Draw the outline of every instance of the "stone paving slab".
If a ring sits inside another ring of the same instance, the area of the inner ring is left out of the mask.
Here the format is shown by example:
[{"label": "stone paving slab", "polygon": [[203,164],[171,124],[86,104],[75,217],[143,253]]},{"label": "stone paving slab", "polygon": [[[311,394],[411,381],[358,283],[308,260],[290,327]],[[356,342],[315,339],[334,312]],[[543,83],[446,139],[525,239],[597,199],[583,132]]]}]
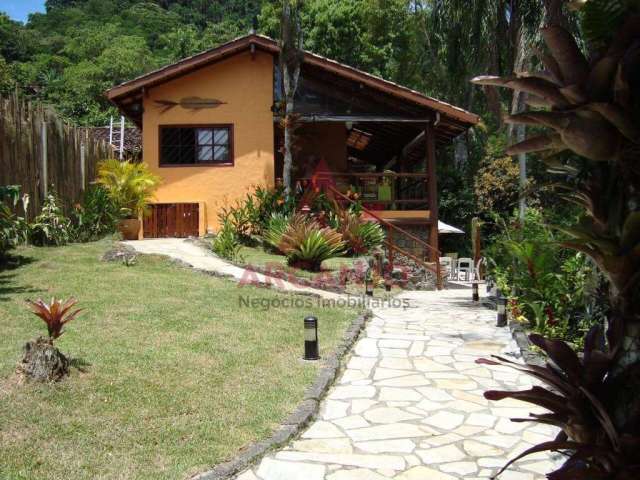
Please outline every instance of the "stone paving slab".
[{"label": "stone paving slab", "polygon": [[[477,365],[475,359],[495,353],[507,354],[517,350],[508,329],[495,327],[495,313],[469,301],[470,290],[455,290],[439,292],[407,292],[401,296],[411,300],[411,308],[379,308],[355,347],[343,373],[322,403],[318,417],[300,437],[279,451],[270,453],[259,464],[237,476],[237,480],[385,480],[429,480],[484,479],[492,477],[506,461],[536,443],[554,438],[557,430],[549,426],[509,422],[511,417],[526,417],[531,412],[544,411],[518,401],[488,402],[482,395],[487,388],[519,389],[532,387],[531,378],[501,366]],[[501,476],[501,480],[542,480],[555,464],[548,454],[536,454],[520,462]]]}]

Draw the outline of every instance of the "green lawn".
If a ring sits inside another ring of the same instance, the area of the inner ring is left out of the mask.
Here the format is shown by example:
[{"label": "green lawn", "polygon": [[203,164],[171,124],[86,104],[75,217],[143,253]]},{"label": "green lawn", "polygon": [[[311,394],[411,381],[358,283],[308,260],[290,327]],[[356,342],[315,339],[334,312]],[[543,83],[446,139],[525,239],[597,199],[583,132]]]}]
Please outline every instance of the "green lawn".
[{"label": "green lawn", "polygon": [[[252,287],[238,287],[235,283],[183,269],[160,257],[141,257],[135,266],[101,262],[99,258],[112,242],[107,241],[57,248],[22,248],[15,252],[24,258],[26,264],[0,273],[0,479],[181,479],[230,457],[243,445],[266,436],[300,401],[307,386],[314,380],[318,365],[302,362],[302,320],[305,314],[316,314],[320,319],[321,351],[326,355],[337,343],[356,312],[315,307],[262,309],[239,306],[240,296],[263,299],[266,303],[285,298],[276,292]],[[86,312],[72,323],[57,344],[64,353],[89,364],[85,373],[75,370],[66,381],[52,386],[16,385],[13,372],[25,341],[45,332],[43,322],[26,311],[24,298],[76,295]]]}]

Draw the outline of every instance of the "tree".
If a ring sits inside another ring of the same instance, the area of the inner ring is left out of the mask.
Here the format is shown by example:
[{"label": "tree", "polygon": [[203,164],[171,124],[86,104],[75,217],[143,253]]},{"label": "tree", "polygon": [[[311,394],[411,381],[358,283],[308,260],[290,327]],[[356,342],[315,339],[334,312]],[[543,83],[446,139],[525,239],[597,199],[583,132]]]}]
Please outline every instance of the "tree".
[{"label": "tree", "polygon": [[283,120],[284,134],[284,146],[283,181],[286,195],[290,195],[292,184],[291,174],[293,162],[293,134],[295,118],[294,113],[294,99],[298,86],[303,55],[302,44],[302,35],[300,19],[301,0],[283,0],[282,11],[279,66],[282,80],[282,94],[284,105],[284,116]]},{"label": "tree", "polygon": [[[640,238],[640,204],[638,194],[640,180],[640,4],[623,0],[591,0],[570,3],[582,9],[583,26],[590,29],[586,44],[589,50],[586,55],[570,32],[562,8],[565,2],[548,0],[547,25],[540,31],[548,49],[537,54],[546,70],[507,77],[485,76],[474,79],[474,83],[520,90],[528,94],[528,102],[538,108],[509,116],[507,122],[542,128],[544,133],[529,138],[509,148],[508,154],[544,152],[543,160],[558,176],[555,185],[560,197],[581,207],[584,214],[579,224],[562,230],[571,238],[562,245],[589,255],[610,281],[609,299],[612,309],[607,337],[609,350],[605,353],[599,344],[597,332],[588,338],[583,367],[590,378],[578,391],[597,412],[595,425],[600,425],[601,432],[576,431],[575,416],[569,414],[568,423],[556,416],[556,421],[575,444],[570,448],[551,443],[545,449],[572,448],[579,457],[571,457],[563,471],[575,476],[558,478],[635,478],[626,461],[636,462],[635,474],[639,468],[632,452],[637,452],[638,432],[640,425]],[[564,346],[544,339],[535,340],[557,360]],[[542,401],[535,394],[526,400]]]}]

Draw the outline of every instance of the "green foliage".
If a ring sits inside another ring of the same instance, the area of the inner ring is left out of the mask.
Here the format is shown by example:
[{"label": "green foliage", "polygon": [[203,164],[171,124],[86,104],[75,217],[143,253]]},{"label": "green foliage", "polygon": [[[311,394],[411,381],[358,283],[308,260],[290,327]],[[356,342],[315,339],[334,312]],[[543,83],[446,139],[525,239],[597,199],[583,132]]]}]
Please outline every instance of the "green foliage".
[{"label": "green foliage", "polygon": [[231,222],[225,222],[220,230],[215,237],[212,243],[212,250],[219,256],[228,260],[235,261],[241,260],[240,253],[242,246],[236,233],[235,228]]},{"label": "green foliage", "polygon": [[321,227],[319,223],[310,216],[302,214],[294,215],[282,237],[279,247],[280,251],[286,255],[289,265],[306,270],[319,271],[323,261],[332,258],[339,256],[344,252],[345,245],[341,234],[329,227]]},{"label": "green foliage", "polygon": [[474,182],[474,187],[478,212],[486,214],[495,213],[502,215],[509,214],[517,204],[519,193],[518,187],[519,167],[514,159],[504,154],[506,143],[501,135],[489,138],[486,147],[486,153]]},{"label": "green foliage", "polygon": [[[70,119],[83,124],[104,126],[115,111],[103,95],[104,91],[112,86],[184,57],[217,45],[247,32],[253,16],[258,13],[261,2],[246,2],[238,0],[225,0],[217,2],[205,2],[201,0],[160,1],[134,0],[102,0],[81,2],[49,1],[46,13],[33,14],[25,26],[0,13],[0,57],[4,57],[16,75],[12,75],[23,92],[55,105],[60,112]],[[2,87],[2,70],[0,66],[0,90]]]},{"label": "green foliage", "polygon": [[103,160],[98,165],[98,174],[97,183],[105,189],[109,197],[118,210],[119,214],[126,218],[137,218],[148,211],[148,207],[160,183],[160,178],[152,173],[146,163],[136,163],[114,159]]},{"label": "green foliage", "polygon": [[9,186],[0,186],[0,264],[4,259],[8,251],[14,247],[19,243],[26,240],[26,231],[24,219],[15,215],[13,210],[17,205],[20,198],[20,187],[15,185]]},{"label": "green foliage", "polygon": [[338,223],[337,231],[342,234],[345,244],[347,253],[354,255],[361,255],[366,254],[375,249],[381,247],[386,237],[385,233],[380,224],[368,221],[363,221],[359,213],[353,213],[347,210],[337,213]]},{"label": "green foliage", "polygon": [[241,200],[236,202],[233,206],[221,208],[218,216],[221,224],[230,223],[242,243],[249,244],[254,244],[267,234],[274,216],[288,216],[293,212],[296,200],[292,197],[285,199],[284,191],[282,187],[271,188],[258,185]]},{"label": "green foliage", "polygon": [[263,239],[266,244],[273,249],[277,250],[282,240],[282,238],[289,225],[290,216],[280,213],[273,213],[263,234]]},{"label": "green foliage", "polygon": [[82,242],[94,241],[114,232],[115,232],[117,223],[120,217],[118,209],[110,197],[106,189],[99,185],[90,187],[85,193],[82,203],[75,205],[72,215],[72,221],[73,227],[72,236],[75,241]]},{"label": "green foliage", "polygon": [[30,226],[30,240],[32,244],[39,246],[44,246],[51,245],[60,246],[68,243],[71,239],[72,228],[70,220],[64,215],[58,199],[54,193],[49,193],[43,203],[41,212]]},{"label": "green foliage", "polygon": [[585,4],[582,10],[582,27],[588,40],[592,42],[601,43],[605,43],[611,40],[613,34],[630,14],[640,12],[640,1],[636,0],[589,0]]},{"label": "green foliage", "polygon": [[592,325],[604,323],[604,310],[601,298],[597,294],[600,278],[594,265],[584,254],[572,252],[559,246],[562,238],[545,225],[541,210],[528,209],[524,225],[513,219],[510,224],[498,220],[499,232],[486,252],[489,263],[489,273],[497,282],[500,289],[512,297],[511,304],[513,316],[528,320],[530,326],[539,334],[567,340],[580,344],[585,333]]}]

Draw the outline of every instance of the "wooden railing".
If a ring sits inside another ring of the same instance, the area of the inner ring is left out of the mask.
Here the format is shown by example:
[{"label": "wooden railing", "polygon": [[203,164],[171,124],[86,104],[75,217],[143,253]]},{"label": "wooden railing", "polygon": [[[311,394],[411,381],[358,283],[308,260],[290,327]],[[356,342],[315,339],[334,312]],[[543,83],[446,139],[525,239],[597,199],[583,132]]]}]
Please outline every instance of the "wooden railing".
[{"label": "wooden railing", "polygon": [[377,173],[325,173],[321,172],[310,178],[304,178],[299,181],[312,184],[331,185],[343,194],[348,192],[357,193],[360,201],[372,210],[374,206],[389,210],[419,210],[428,208],[427,181],[427,175],[422,173],[397,173],[393,172]]},{"label": "wooden railing", "polygon": [[[378,216],[375,212],[362,207],[362,211],[373,218],[379,223],[387,228],[388,237],[385,243],[389,253],[389,264],[393,270],[393,254],[396,252],[414,261],[419,265],[432,272],[436,275],[436,286],[439,290],[443,288],[444,281],[440,262],[441,252],[434,247],[418,237],[390,222]],[[403,235],[418,244],[422,246],[425,250],[430,252],[435,260],[434,262],[429,262],[425,259],[417,256],[397,246],[394,242],[394,235]],[[325,184],[320,186],[339,198],[355,205],[355,201],[331,185]]]}]

